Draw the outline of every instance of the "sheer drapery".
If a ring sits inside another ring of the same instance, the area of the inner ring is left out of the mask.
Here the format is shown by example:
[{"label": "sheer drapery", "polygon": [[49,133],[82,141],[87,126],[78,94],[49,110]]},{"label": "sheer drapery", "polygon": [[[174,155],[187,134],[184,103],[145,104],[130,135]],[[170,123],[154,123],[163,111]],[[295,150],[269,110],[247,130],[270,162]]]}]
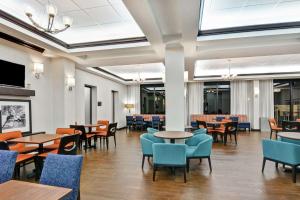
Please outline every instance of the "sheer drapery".
[{"label": "sheer drapery", "polygon": [[274,116],[274,97],[273,84],[273,80],[260,80],[259,83],[259,93],[260,99],[259,97],[260,109],[260,117],[265,117],[269,118]]},{"label": "sheer drapery", "polygon": [[140,114],[140,85],[129,85],[131,86],[127,86],[127,103],[130,104],[134,104],[134,108],[130,110],[131,112],[131,114]]},{"label": "sheer drapery", "polygon": [[190,118],[191,114],[203,114],[203,110],[204,92],[204,83],[202,82],[190,82],[192,83],[188,83],[187,94],[187,103],[188,101],[187,109],[188,117],[187,115],[188,123],[189,125],[190,123]]},{"label": "sheer drapery", "polygon": [[250,121],[252,125],[253,123],[253,81],[250,81],[239,80],[235,81],[232,81],[230,85],[231,89],[231,113],[232,115],[239,114],[243,114],[247,115],[248,121]]}]

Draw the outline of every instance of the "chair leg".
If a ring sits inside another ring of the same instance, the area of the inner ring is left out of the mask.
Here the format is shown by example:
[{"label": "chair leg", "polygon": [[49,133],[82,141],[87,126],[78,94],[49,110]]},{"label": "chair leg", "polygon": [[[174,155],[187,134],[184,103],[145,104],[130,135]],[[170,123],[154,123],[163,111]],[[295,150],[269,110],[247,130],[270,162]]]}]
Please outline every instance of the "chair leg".
[{"label": "chair leg", "polygon": [[235,139],[235,143],[237,146],[237,133],[234,134]]},{"label": "chair leg", "polygon": [[265,166],[266,160],[266,158],[263,158],[262,171],[263,174]]},{"label": "chair leg", "polygon": [[108,151],[109,142],[108,137],[106,137],[106,143],[107,149]]},{"label": "chair leg", "polygon": [[272,139],[272,128],[270,134],[270,139]]},{"label": "chair leg", "polygon": [[97,139],[96,134],[94,137],[94,147],[96,150]]},{"label": "chair leg", "polygon": [[101,146],[102,138],[100,135],[99,140],[99,146],[101,149],[102,144]]},{"label": "chair leg", "polygon": [[200,163],[202,163],[202,159],[200,157],[199,159]]},{"label": "chair leg", "polygon": [[275,167],[278,168],[278,162],[275,162]]},{"label": "chair leg", "polygon": [[296,183],[296,166],[294,166],[296,165],[292,166],[292,171],[293,183]]},{"label": "chair leg", "polygon": [[212,169],[210,156],[209,155],[208,159],[210,171],[211,174],[212,170]]},{"label": "chair leg", "polygon": [[115,149],[116,147],[116,136],[114,134],[114,139]]},{"label": "chair leg", "polygon": [[156,166],[154,164],[153,169],[153,183],[155,180],[156,170]]},{"label": "chair leg", "polygon": [[145,155],[143,155],[142,160],[142,170],[144,166]]},{"label": "chair leg", "polygon": [[224,145],[228,144],[227,143],[227,135],[226,132],[223,136],[224,138],[223,142],[224,140]]},{"label": "chair leg", "polygon": [[186,167],[184,167],[184,183],[186,183]]},{"label": "chair leg", "polygon": [[87,151],[88,143],[88,139],[86,137],[85,142],[85,151]]},{"label": "chair leg", "polygon": [[187,163],[186,169],[187,173],[189,173],[190,163],[190,159],[187,159],[186,163]]}]

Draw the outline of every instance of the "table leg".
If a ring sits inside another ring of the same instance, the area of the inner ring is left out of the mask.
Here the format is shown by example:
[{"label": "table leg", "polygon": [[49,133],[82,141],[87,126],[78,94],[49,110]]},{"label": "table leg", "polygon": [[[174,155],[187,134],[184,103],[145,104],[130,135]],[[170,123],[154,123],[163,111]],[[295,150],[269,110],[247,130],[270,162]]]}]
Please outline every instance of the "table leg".
[{"label": "table leg", "polygon": [[174,144],[175,143],[175,139],[170,139],[170,143]]}]

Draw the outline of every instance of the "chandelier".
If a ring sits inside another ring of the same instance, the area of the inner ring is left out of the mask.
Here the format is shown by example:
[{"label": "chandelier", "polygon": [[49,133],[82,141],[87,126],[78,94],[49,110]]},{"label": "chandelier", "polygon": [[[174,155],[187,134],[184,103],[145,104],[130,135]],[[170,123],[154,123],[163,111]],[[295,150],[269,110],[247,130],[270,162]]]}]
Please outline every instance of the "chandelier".
[{"label": "chandelier", "polygon": [[140,73],[138,73],[136,78],[133,78],[133,81],[137,83],[143,83],[146,79],[140,76]]},{"label": "chandelier", "polygon": [[48,4],[46,5],[46,9],[48,16],[48,22],[47,27],[44,27],[36,22],[33,18],[33,15],[30,9],[27,9],[25,12],[26,15],[32,23],[36,28],[47,33],[56,34],[66,30],[67,29],[72,25],[73,19],[69,17],[65,16],[63,18],[63,23],[65,27],[61,29],[57,29],[53,27],[54,21],[55,18],[57,14],[57,10],[56,6],[52,4],[48,1]]},{"label": "chandelier", "polygon": [[231,72],[231,61],[232,60],[228,59],[228,73],[226,74],[221,75],[222,79],[227,80],[233,80],[237,75],[238,74],[232,73]]}]

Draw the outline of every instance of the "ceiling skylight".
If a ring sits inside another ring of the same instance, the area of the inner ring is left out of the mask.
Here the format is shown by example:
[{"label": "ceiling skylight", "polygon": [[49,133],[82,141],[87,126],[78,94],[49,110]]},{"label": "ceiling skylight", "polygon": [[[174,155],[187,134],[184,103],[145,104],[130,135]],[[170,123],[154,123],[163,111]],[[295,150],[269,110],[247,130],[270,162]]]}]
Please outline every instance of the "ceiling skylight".
[{"label": "ceiling skylight", "polygon": [[[67,30],[57,34],[51,35],[68,44],[82,43],[89,42],[122,39],[129,38],[144,37],[143,33],[127,9],[122,0],[50,0],[50,2],[56,6],[58,11],[58,15],[55,23],[58,29],[65,26],[61,23],[63,16],[68,16],[73,18],[73,25]],[[31,23],[25,14],[25,10],[29,7],[33,12],[33,17],[38,23],[43,25],[47,24],[47,19],[46,6],[49,0],[0,0],[0,9],[9,14],[31,25]]]},{"label": "ceiling skylight", "polygon": [[206,31],[218,29],[242,27],[248,26],[259,25],[273,24],[295,22],[300,22],[299,8],[300,9],[300,0],[204,0],[204,3],[202,3],[202,14],[200,18],[200,22],[199,27],[200,31]]},{"label": "ceiling skylight", "polygon": [[163,78],[165,72],[165,68],[163,63],[149,63],[145,64],[127,65],[112,66],[98,67],[121,78],[127,80],[132,80],[137,78],[148,79],[162,79],[162,76]]}]

